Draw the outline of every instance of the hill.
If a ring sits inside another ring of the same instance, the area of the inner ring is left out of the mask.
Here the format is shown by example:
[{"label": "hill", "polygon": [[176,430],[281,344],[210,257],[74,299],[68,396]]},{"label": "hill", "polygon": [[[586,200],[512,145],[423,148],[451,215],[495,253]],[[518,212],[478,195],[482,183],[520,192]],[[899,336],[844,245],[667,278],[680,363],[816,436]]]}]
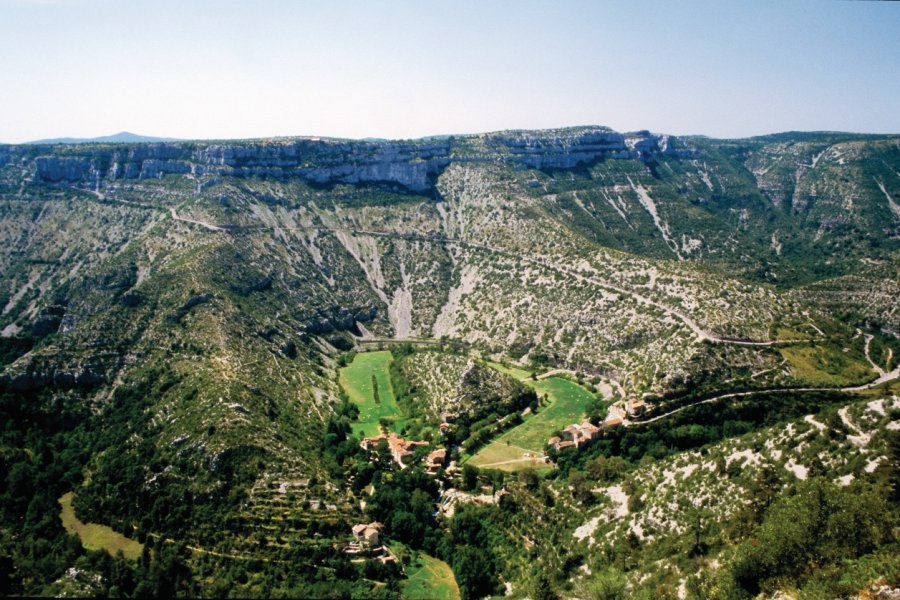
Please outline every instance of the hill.
[{"label": "hill", "polygon": [[[461,573],[467,569],[448,552],[465,544],[456,517],[432,522],[439,493],[411,470],[362,452],[353,432],[359,413],[342,396],[339,374],[351,351],[401,342],[447,346],[448,352],[417,352],[396,360],[391,377],[411,433],[423,435],[448,410],[492,437],[530,402],[523,385],[484,365],[491,358],[539,371],[562,369],[616,401],[647,394],[661,414],[698,415],[684,408],[736,393],[800,389],[772,419],[744,415],[726,430],[685,422],[678,441],[635,444],[630,467],[743,435],[818,411],[803,399],[816,392],[851,403],[864,385],[895,370],[899,353],[895,287],[900,261],[900,137],[821,133],[722,141],[581,127],[544,131],[510,131],[399,142],[292,138],[263,141],[112,143],[0,146],[0,412],[3,416],[0,555],[11,583],[24,594],[46,593],[76,560],[88,561],[56,520],[59,498],[71,491],[77,519],[157,544],[155,595],[167,593],[164,582],[178,582],[182,594],[307,595],[386,593],[398,573],[353,563],[342,550],[352,524],[380,516],[376,508],[411,499],[416,485],[433,494],[386,524],[388,535],[417,544]],[[526,556],[503,546],[492,570],[523,591],[528,577],[514,562]],[[493,496],[507,476],[486,471],[465,494]],[[527,520],[542,488],[523,476],[528,493],[515,499]],[[554,587],[572,590],[575,573],[553,562]],[[563,463],[546,485],[555,499],[571,476]],[[223,591],[210,588],[208,574],[233,573]],[[471,472],[440,481],[445,488],[472,484]],[[90,567],[108,581],[112,568],[96,557]],[[371,510],[359,508],[370,482],[376,494]]]},{"label": "hill", "polygon": [[80,138],[68,137],[44,139],[27,142],[25,144],[44,145],[67,144],[113,143],[120,144],[148,143],[161,142],[173,142],[178,140],[171,138],[144,136],[123,131],[119,133],[110,135],[91,138]]}]

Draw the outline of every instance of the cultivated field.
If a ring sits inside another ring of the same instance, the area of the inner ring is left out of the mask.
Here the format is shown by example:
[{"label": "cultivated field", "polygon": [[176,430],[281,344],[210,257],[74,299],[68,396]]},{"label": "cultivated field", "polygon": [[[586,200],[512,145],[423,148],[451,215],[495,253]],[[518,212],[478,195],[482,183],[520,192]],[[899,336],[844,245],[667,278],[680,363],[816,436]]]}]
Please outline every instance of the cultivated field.
[{"label": "cultivated field", "polygon": [[408,578],[405,583],[402,592],[402,597],[411,600],[459,600],[460,592],[452,571],[448,564],[436,558],[420,553],[414,562],[407,569]]},{"label": "cultivated field", "polygon": [[526,378],[521,380],[534,389],[541,398],[546,394],[550,404],[543,407],[536,415],[529,417],[520,425],[502,434],[475,454],[469,461],[473,466],[511,471],[533,468],[546,468],[547,465],[534,456],[543,452],[547,441],[554,432],[581,420],[589,403],[593,397],[591,393],[571,381],[558,377],[552,377],[538,381]]},{"label": "cultivated field", "polygon": [[[358,405],[360,409],[359,419],[353,426],[354,432],[367,436],[374,436],[380,434],[379,419],[386,418],[390,420],[392,429],[399,431],[403,424],[402,414],[396,400],[390,379],[389,366],[393,355],[388,351],[358,353],[350,365],[339,370],[339,382],[352,402]],[[379,395],[376,401],[373,385],[373,376]]]},{"label": "cultivated field", "polygon": [[491,362],[486,362],[489,366],[500,372],[510,376],[518,380],[523,382],[531,377],[532,372],[518,367],[506,366],[499,363]]},{"label": "cultivated field", "polygon": [[60,517],[63,525],[67,532],[78,535],[84,547],[89,550],[104,550],[114,557],[120,550],[127,559],[136,560],[142,555],[143,545],[116,532],[109,527],[104,525],[81,522],[75,514],[72,504],[74,493],[69,491],[58,500],[61,507]]}]

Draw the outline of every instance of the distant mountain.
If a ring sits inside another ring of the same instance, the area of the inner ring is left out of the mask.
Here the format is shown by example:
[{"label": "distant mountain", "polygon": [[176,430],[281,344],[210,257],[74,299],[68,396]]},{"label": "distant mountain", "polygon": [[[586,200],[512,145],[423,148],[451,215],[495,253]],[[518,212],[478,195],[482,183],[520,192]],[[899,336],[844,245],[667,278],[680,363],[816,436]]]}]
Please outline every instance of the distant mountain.
[{"label": "distant mountain", "polygon": [[116,134],[91,138],[74,138],[70,137],[46,139],[26,142],[28,144],[71,144],[94,143],[139,143],[162,142],[169,142],[178,141],[177,138],[171,138],[144,136],[128,132],[121,132]]}]

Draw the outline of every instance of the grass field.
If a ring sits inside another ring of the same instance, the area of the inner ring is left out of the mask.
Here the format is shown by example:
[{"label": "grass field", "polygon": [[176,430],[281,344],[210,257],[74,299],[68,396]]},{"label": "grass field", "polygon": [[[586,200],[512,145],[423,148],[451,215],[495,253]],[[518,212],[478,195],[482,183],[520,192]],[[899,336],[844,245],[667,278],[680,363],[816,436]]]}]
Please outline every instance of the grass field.
[{"label": "grass field", "polygon": [[78,535],[84,547],[89,550],[105,550],[111,555],[115,556],[117,552],[121,550],[126,558],[134,560],[139,558],[143,550],[143,545],[116,532],[108,526],[81,522],[75,514],[72,504],[74,493],[70,491],[58,500],[62,508],[60,514],[63,526],[67,532]]},{"label": "grass field", "polygon": [[458,600],[460,596],[459,589],[452,571],[447,563],[419,552],[417,559],[406,569],[408,577],[402,590],[402,597],[411,600]]},{"label": "grass field", "polygon": [[498,439],[481,448],[467,463],[480,468],[496,469],[511,472],[529,470],[552,470],[553,466],[545,462],[536,456],[536,452]]},{"label": "grass field", "polygon": [[835,386],[842,386],[863,384],[875,378],[876,374],[870,367],[861,349],[852,347],[850,352],[843,352],[840,348],[824,345],[798,345],[779,348],[779,352],[789,362],[792,375],[802,382],[812,385]]},{"label": "grass field", "polygon": [[[389,374],[389,367],[392,357],[390,351],[375,351],[356,354],[352,363],[339,371],[339,383],[349,397],[360,409],[359,421],[352,426],[355,433],[371,437],[380,434],[379,421],[382,417],[392,420],[392,429],[399,432],[403,425],[402,413],[396,401]],[[379,400],[375,401],[372,382],[373,374],[377,383]]]},{"label": "grass field", "polygon": [[809,333],[802,332],[796,329],[788,327],[779,327],[776,332],[776,339],[781,340],[793,340],[808,339],[811,337]]},{"label": "grass field", "polygon": [[534,389],[540,396],[547,395],[550,403],[533,416],[527,418],[523,423],[499,436],[476,453],[468,462],[474,466],[512,471],[536,468],[547,468],[547,465],[531,457],[524,456],[525,453],[539,453],[543,451],[549,438],[554,432],[582,419],[593,395],[585,389],[569,380],[558,377],[551,377],[537,382],[525,377],[522,381]]},{"label": "grass field", "polygon": [[491,362],[486,362],[490,367],[500,372],[510,376],[520,381],[524,381],[531,378],[532,372],[518,367],[505,366],[499,363]]}]

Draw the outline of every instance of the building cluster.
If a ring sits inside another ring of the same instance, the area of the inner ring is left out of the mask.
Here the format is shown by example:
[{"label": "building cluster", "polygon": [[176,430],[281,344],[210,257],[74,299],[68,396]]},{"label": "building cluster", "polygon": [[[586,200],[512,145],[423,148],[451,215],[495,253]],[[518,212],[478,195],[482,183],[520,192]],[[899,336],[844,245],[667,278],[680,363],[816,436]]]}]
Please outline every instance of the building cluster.
[{"label": "building cluster", "polygon": [[429,442],[406,440],[398,436],[395,432],[388,435],[383,434],[376,436],[364,438],[361,443],[361,447],[366,450],[374,450],[382,442],[386,442],[392,458],[401,468],[405,468],[412,457],[414,453],[414,448],[418,446],[427,446]]},{"label": "building cluster", "polygon": [[573,424],[566,427],[559,436],[553,436],[548,441],[548,445],[558,451],[567,448],[577,448],[599,437],[605,431],[623,425],[627,418],[638,416],[651,409],[645,400],[632,396],[622,403],[617,403],[610,406],[607,415],[598,427],[587,420],[579,424]]},{"label": "building cluster", "polygon": [[[361,443],[362,448],[370,451],[376,449],[381,442],[386,442],[392,458],[401,469],[409,465],[416,447],[427,446],[430,442],[407,440],[394,433],[387,434],[364,438]],[[428,472],[434,474],[447,465],[448,453],[445,448],[438,448],[429,453],[425,458],[425,467]]]},{"label": "building cluster", "polygon": [[360,557],[360,560],[370,559],[377,560],[383,563],[393,562],[396,563],[397,559],[381,541],[381,532],[383,524],[376,522],[365,524],[365,523],[354,525],[351,529],[353,539],[347,546],[344,551],[349,554]]},{"label": "building cluster", "polygon": [[381,523],[375,522],[367,524],[357,524],[352,527],[352,533],[355,540],[350,544],[361,550],[376,550],[381,548],[380,532],[383,527]]},{"label": "building cluster", "polygon": [[427,471],[432,474],[437,473],[440,469],[446,467],[448,456],[447,450],[443,448],[438,448],[429,453],[426,457],[425,462],[425,466]]},{"label": "building cluster", "polygon": [[633,417],[639,416],[650,408],[644,399],[640,399],[635,396],[631,396],[625,403],[625,409],[628,416]]},{"label": "building cluster", "polygon": [[573,447],[577,448],[581,445],[596,439],[601,432],[601,428],[594,425],[587,420],[579,424],[573,424],[566,427],[562,432],[562,436],[555,436],[550,438],[547,444],[558,450]]}]

